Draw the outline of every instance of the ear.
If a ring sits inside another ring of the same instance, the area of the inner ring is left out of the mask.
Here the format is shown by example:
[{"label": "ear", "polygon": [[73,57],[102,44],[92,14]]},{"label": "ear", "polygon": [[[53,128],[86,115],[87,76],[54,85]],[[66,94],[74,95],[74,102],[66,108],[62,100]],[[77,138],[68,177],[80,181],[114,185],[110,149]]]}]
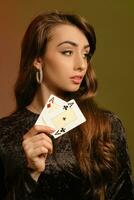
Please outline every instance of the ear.
[{"label": "ear", "polygon": [[43,68],[42,67],[42,59],[40,58],[35,58],[34,63],[33,61],[33,66],[37,69]]}]

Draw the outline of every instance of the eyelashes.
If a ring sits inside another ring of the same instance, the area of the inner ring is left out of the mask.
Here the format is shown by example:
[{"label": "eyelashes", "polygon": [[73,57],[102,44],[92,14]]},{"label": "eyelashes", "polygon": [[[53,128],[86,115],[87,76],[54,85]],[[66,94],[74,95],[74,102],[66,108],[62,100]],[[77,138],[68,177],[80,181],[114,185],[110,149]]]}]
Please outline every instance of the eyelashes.
[{"label": "eyelashes", "polygon": [[72,55],[73,53],[74,52],[70,50],[69,50],[62,51],[62,54],[68,56]]},{"label": "eyelashes", "polygon": [[[74,52],[71,50],[65,50],[61,52],[62,54],[66,56],[69,56],[73,55]],[[90,57],[90,53],[88,51],[87,53],[83,53],[83,55],[82,55],[84,59],[87,59],[87,61]]]}]

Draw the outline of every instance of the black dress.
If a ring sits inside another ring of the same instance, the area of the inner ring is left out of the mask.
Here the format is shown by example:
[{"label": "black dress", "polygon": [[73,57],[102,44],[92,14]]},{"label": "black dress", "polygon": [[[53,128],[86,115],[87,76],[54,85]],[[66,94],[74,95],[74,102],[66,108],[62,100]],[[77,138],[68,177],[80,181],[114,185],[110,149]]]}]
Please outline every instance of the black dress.
[{"label": "black dress", "polygon": [[[22,147],[22,136],[33,126],[37,119],[38,115],[27,110],[28,109],[23,109],[23,110],[16,112],[10,116],[4,118],[0,120],[0,200],[62,200],[93,200],[89,191],[89,196],[85,196],[86,190],[90,188],[90,184],[84,176],[80,171],[76,160],[72,150],[71,143],[69,135],[70,133],[61,136],[61,139],[57,146],[54,146],[55,150],[55,156],[51,155],[47,157],[45,171],[41,174],[37,182],[34,181],[29,174],[28,170],[26,166],[26,161]],[[130,164],[126,145],[126,141],[124,133],[124,129],[120,121],[116,116],[109,112],[106,112],[107,116],[110,118],[112,125],[112,132],[115,137],[117,145],[118,156],[122,169],[118,176],[117,180],[110,184],[108,188],[106,196],[108,200],[134,200],[133,187]]]}]

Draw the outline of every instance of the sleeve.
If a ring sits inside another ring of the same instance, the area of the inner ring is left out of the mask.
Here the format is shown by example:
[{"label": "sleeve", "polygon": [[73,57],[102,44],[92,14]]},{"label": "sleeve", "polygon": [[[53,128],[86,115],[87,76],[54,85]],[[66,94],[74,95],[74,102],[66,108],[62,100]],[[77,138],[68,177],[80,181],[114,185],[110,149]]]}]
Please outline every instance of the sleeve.
[{"label": "sleeve", "polygon": [[113,116],[112,123],[112,132],[113,140],[115,144],[117,152],[117,158],[119,165],[118,175],[115,181],[110,185],[109,189],[108,200],[134,200],[134,183],[132,179],[132,174],[131,165],[129,157],[127,144],[126,139],[125,130],[119,118],[115,116]]},{"label": "sleeve", "polygon": [[[11,140],[12,134],[12,132],[16,133],[18,129],[14,130],[12,125],[11,127],[10,124],[7,119],[2,118],[4,119],[0,119],[0,200],[9,199],[22,200],[27,200],[34,199],[33,197],[35,196],[34,193],[38,193],[39,183],[33,180],[26,166],[26,164],[20,143],[15,140]],[[37,199],[39,198],[34,198]]]},{"label": "sleeve", "polygon": [[39,183],[33,180],[27,168],[24,167],[24,165],[20,168],[16,168],[13,162],[8,156],[8,161],[5,161],[5,168],[3,165],[3,159],[0,156],[0,200],[9,199],[21,200],[21,199],[25,200],[30,199],[28,200],[33,199],[38,190]]},{"label": "sleeve", "polygon": [[16,200],[20,200],[20,196],[21,198],[21,199],[25,200],[29,199],[29,200],[33,199],[37,199],[35,197],[37,192],[38,195],[38,189],[39,183],[33,180],[30,175],[28,171],[27,170],[23,170],[23,171],[21,175],[22,176],[19,176],[17,181],[15,185],[14,183],[14,190],[15,198]]}]

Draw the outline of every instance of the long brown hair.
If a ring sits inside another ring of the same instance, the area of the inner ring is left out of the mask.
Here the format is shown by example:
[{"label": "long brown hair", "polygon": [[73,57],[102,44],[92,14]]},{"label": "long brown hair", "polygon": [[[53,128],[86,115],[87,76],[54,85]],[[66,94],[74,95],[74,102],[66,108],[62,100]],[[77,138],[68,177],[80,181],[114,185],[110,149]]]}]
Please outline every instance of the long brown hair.
[{"label": "long brown hair", "polygon": [[68,94],[69,98],[75,98],[85,116],[87,121],[80,126],[73,130],[74,133],[71,137],[72,145],[74,152],[78,160],[81,171],[87,176],[87,174],[91,182],[93,199],[98,200],[105,200],[105,191],[108,184],[115,172],[116,167],[115,148],[111,140],[111,126],[109,121],[104,111],[98,107],[94,100],[95,95],[97,90],[97,81],[93,70],[90,64],[90,60],[96,48],[96,38],[94,30],[92,26],[83,18],[77,15],[55,11],[41,14],[34,19],[29,26],[24,36],[22,43],[21,50],[20,69],[18,78],[16,82],[15,88],[15,92],[17,105],[17,109],[21,109],[25,107],[31,103],[36,93],[39,86],[36,80],[36,70],[33,66],[34,59],[43,56],[45,52],[47,43],[50,38],[50,32],[53,27],[60,24],[70,24],[75,26],[79,28],[84,34],[87,38],[89,42],[90,48],[90,52],[88,58],[88,62],[89,64],[87,72],[84,78],[78,91],[74,93]]}]

